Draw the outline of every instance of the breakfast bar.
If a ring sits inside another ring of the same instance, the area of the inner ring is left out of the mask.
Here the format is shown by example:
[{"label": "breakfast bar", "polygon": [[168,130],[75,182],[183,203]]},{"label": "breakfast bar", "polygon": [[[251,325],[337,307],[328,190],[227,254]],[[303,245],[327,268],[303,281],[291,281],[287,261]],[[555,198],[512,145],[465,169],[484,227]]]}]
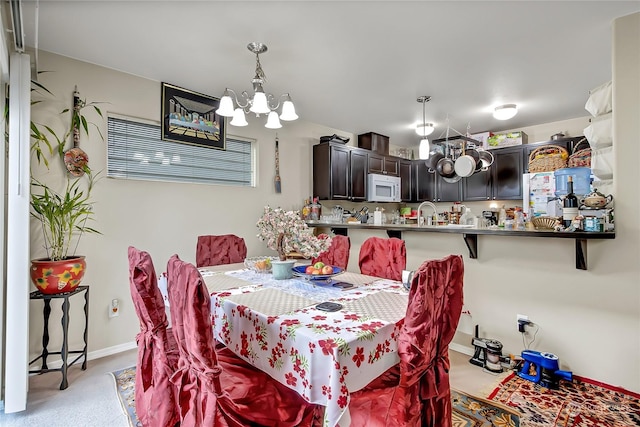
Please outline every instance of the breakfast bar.
[{"label": "breakfast bar", "polygon": [[333,233],[340,235],[347,235],[349,229],[381,230],[385,230],[388,236],[402,239],[402,232],[440,233],[461,234],[469,251],[469,258],[478,259],[478,248],[477,243],[478,235],[487,235],[509,237],[529,237],[575,239],[575,263],[576,269],[587,270],[587,240],[606,240],[615,239],[615,232],[586,232],[582,231],[566,232],[559,232],[548,230],[511,230],[487,228],[479,228],[456,225],[430,226],[421,226],[414,224],[391,224],[377,225],[358,223],[343,223],[312,221],[307,221],[309,227],[330,228]]}]

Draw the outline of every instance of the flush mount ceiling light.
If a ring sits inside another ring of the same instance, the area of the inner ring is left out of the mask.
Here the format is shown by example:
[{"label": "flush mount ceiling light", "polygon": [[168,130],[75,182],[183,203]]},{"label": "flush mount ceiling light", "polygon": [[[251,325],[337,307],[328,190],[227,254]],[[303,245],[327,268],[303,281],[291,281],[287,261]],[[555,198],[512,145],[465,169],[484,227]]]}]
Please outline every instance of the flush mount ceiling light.
[{"label": "flush mount ceiling light", "polygon": [[505,104],[495,108],[493,113],[493,117],[498,120],[507,120],[513,117],[517,114],[517,108],[516,104]]},{"label": "flush mount ceiling light", "polygon": [[[298,119],[294,105],[288,92],[277,98],[270,94],[265,94],[263,87],[266,77],[260,63],[259,54],[263,53],[267,51],[267,45],[260,43],[254,42],[247,45],[247,49],[256,55],[256,64],[255,75],[252,81],[254,94],[250,96],[245,90],[241,94],[241,100],[232,89],[226,88],[220,101],[219,107],[215,113],[224,117],[234,117],[229,123],[234,126],[245,126],[248,124],[245,117],[245,113],[253,112],[258,117],[262,114],[268,114],[265,127],[273,129],[277,129],[282,127],[280,120],[291,121]],[[278,116],[277,110],[280,106],[280,100],[283,100],[281,114]]]},{"label": "flush mount ceiling light", "polygon": [[434,130],[434,126],[433,123],[426,123],[426,103],[430,101],[431,97],[429,96],[421,96],[417,98],[417,102],[422,103],[423,109],[423,118],[422,123],[416,126],[416,133],[424,138],[420,141],[419,150],[419,159],[428,159],[430,150],[429,142],[427,136],[431,134]]}]

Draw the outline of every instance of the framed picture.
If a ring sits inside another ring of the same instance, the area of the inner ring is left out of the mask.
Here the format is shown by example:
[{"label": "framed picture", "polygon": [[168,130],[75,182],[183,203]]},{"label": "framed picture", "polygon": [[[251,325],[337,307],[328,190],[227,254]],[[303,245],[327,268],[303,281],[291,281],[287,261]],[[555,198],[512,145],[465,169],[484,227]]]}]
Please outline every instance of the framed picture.
[{"label": "framed picture", "polygon": [[219,106],[219,98],[209,96],[162,82],[161,86],[162,116],[162,131],[161,138],[164,140],[217,149],[226,150],[225,118],[217,115],[215,111]]}]

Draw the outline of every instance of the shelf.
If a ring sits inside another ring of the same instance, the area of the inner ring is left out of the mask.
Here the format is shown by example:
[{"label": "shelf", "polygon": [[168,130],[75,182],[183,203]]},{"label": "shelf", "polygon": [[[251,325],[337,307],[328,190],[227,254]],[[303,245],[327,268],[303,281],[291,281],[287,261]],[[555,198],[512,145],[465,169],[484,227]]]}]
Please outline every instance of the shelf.
[{"label": "shelf", "polygon": [[378,226],[370,224],[351,223],[347,224],[325,223],[315,221],[307,225],[311,226],[331,228],[335,234],[348,236],[348,229],[386,230],[388,236],[402,239],[402,232],[415,232],[461,234],[469,251],[469,258],[478,259],[478,248],[477,241],[479,235],[486,235],[510,237],[530,237],[571,239],[575,240],[575,269],[587,270],[587,240],[606,240],[615,239],[615,232],[558,232],[547,230],[541,230],[529,231],[464,228],[441,226],[434,227],[425,226],[421,227],[414,224],[390,224]]}]

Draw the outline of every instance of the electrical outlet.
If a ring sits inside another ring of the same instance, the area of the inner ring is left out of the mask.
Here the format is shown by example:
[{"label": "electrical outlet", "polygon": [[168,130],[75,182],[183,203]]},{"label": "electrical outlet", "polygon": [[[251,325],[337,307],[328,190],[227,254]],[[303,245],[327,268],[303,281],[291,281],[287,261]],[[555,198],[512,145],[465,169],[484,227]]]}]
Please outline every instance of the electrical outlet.
[{"label": "electrical outlet", "polygon": [[517,314],[517,323],[518,331],[522,333],[526,332],[525,331],[525,326],[529,324],[530,323],[529,319],[527,315]]},{"label": "electrical outlet", "polygon": [[517,321],[522,320],[524,320],[528,321],[529,319],[527,315],[519,314],[517,314]]},{"label": "electrical outlet", "polygon": [[109,318],[111,318],[119,316],[119,303],[118,299],[113,299],[110,304],[109,307]]}]

